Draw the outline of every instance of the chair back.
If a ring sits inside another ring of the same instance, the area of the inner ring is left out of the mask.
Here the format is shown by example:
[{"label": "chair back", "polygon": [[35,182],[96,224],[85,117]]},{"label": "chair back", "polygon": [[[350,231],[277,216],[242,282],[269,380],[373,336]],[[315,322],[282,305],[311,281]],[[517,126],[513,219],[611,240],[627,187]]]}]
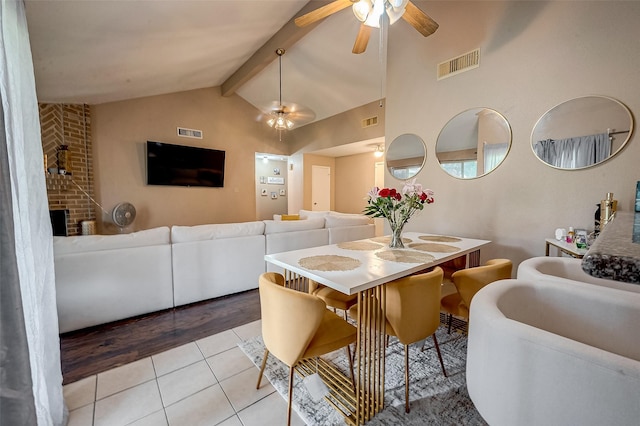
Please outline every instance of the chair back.
[{"label": "chair back", "polygon": [[424,339],[433,334],[440,324],[440,301],[443,270],[437,266],[432,272],[407,277],[390,282],[386,286],[386,318],[401,343],[410,344]]},{"label": "chair back", "polygon": [[485,265],[470,268],[454,272],[451,278],[467,309],[471,306],[471,302],[475,294],[486,285],[499,280],[511,278],[512,268],[512,262],[507,259],[493,259],[486,262]]},{"label": "chair back", "polygon": [[286,364],[291,367],[298,362],[308,346],[322,321],[326,305],[322,300],[314,296],[284,287],[284,277],[280,274],[271,272],[262,274],[259,278],[259,289],[261,308],[262,334],[266,348],[276,357]]}]

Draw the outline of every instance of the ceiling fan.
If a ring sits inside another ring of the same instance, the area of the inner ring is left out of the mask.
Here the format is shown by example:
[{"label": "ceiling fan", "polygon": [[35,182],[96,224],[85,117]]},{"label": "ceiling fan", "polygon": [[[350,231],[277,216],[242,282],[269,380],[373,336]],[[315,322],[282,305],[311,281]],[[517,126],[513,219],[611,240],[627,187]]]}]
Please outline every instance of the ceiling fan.
[{"label": "ceiling fan", "polygon": [[279,62],[279,100],[271,102],[262,109],[266,113],[266,124],[280,132],[283,130],[290,130],[297,125],[305,124],[315,118],[315,113],[306,107],[293,103],[288,102],[286,103],[282,101],[282,57],[286,50],[282,48],[278,48],[275,52],[278,56]]},{"label": "ceiling fan", "polygon": [[346,8],[351,6],[354,14],[361,24],[352,52],[356,54],[363,53],[366,49],[370,36],[371,28],[380,26],[381,17],[386,14],[389,20],[389,24],[393,24],[401,17],[425,37],[434,33],[440,27],[437,23],[408,0],[336,0],[328,4],[312,11],[295,19],[296,26],[302,27],[314,23]]}]

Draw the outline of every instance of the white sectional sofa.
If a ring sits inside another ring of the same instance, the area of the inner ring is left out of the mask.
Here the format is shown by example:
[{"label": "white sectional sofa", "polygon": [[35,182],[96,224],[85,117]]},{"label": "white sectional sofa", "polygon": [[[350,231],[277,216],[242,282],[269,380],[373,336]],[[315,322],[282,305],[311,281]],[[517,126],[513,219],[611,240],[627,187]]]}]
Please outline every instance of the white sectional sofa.
[{"label": "white sectional sofa", "polygon": [[61,333],[168,308],[174,307],[172,269],[172,249],[170,241],[170,231],[167,226],[128,234],[100,236],[54,237],[54,256],[58,318]]},{"label": "white sectional sofa", "polygon": [[57,299],[60,333],[67,332],[160,310],[257,288],[259,275],[267,270],[278,270],[264,262],[264,255],[316,246],[375,237],[375,227],[366,216],[331,212],[312,212],[300,211],[300,220],[270,220],[242,223],[163,227],[128,234],[96,236],[54,237],[54,252]]}]

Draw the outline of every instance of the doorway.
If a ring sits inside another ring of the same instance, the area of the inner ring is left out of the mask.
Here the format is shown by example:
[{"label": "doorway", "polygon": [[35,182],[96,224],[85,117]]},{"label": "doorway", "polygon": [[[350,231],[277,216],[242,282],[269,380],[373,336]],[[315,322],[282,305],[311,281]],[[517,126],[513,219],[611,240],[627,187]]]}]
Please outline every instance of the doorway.
[{"label": "doorway", "polygon": [[327,166],[312,165],[312,181],[311,183],[312,211],[327,211],[331,209],[330,201],[331,197],[331,168]]}]

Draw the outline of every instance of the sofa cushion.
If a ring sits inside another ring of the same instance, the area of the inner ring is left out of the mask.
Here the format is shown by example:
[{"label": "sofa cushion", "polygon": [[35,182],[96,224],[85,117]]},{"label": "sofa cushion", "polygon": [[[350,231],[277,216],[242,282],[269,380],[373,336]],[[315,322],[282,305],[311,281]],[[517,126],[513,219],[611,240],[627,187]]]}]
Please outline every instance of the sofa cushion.
[{"label": "sofa cushion", "polygon": [[260,235],[264,234],[265,224],[261,221],[253,222],[231,223],[225,224],[214,224],[190,226],[173,226],[171,229],[171,241],[174,243],[180,243],[198,241],[245,236]]},{"label": "sofa cushion", "polygon": [[269,234],[316,229],[324,228],[325,224],[325,218],[312,218],[305,220],[283,221],[264,220],[265,228],[265,234]]},{"label": "sofa cushion", "polygon": [[331,212],[327,211],[316,211],[302,210],[302,208],[299,212],[300,219],[319,218],[324,218]]},{"label": "sofa cushion", "polygon": [[367,225],[373,222],[369,217],[359,214],[348,214],[331,212],[331,213],[327,215],[325,219],[327,228],[339,227],[352,226]]},{"label": "sofa cushion", "polygon": [[127,234],[103,235],[74,236],[70,237],[54,237],[53,243],[54,251],[56,255],[115,249],[129,248],[149,246],[166,244],[170,244],[170,233],[168,227],[159,227],[151,229],[139,231]]}]

